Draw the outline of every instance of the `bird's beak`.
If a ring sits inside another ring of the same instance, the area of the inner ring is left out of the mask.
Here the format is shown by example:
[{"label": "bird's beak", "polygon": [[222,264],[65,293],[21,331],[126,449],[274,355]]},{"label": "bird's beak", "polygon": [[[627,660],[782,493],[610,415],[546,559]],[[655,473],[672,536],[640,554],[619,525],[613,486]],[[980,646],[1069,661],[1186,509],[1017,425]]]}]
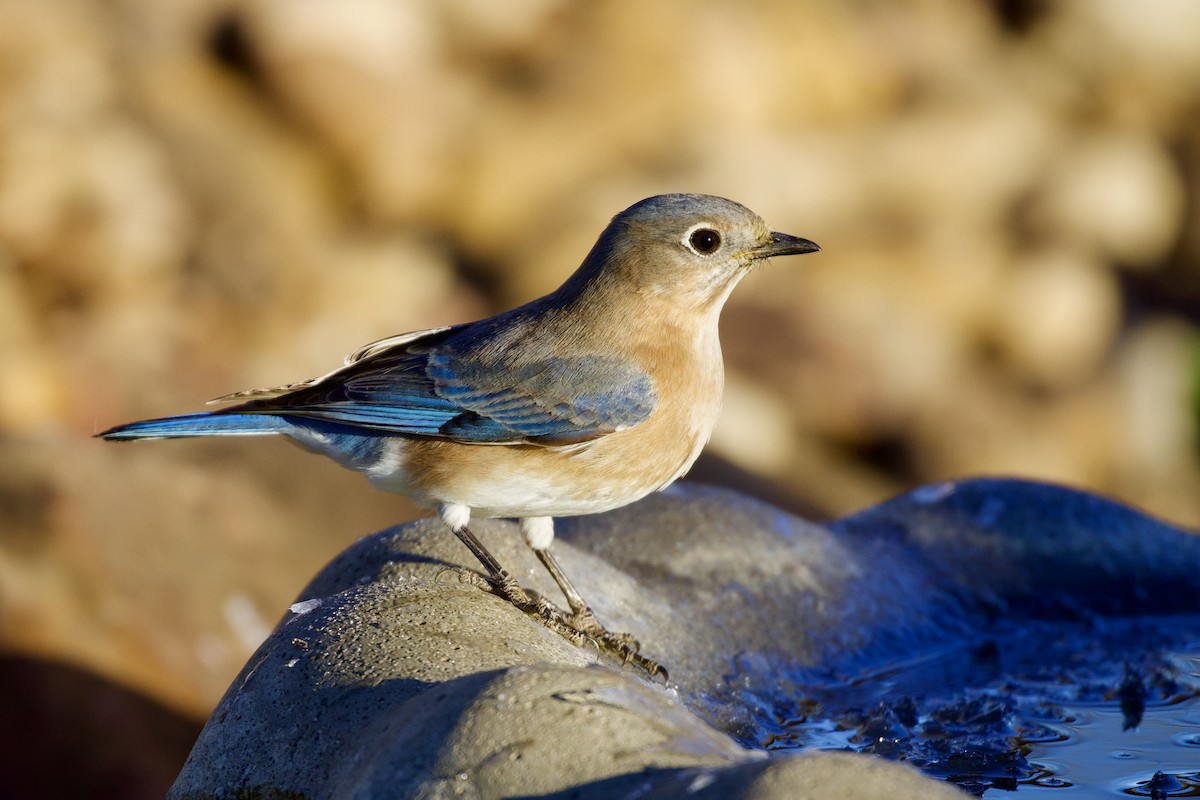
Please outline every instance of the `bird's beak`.
[{"label": "bird's beak", "polygon": [[755,258],[760,259],[778,256],[802,254],[816,252],[821,249],[818,245],[810,240],[777,232],[771,232],[769,241],[751,251]]}]

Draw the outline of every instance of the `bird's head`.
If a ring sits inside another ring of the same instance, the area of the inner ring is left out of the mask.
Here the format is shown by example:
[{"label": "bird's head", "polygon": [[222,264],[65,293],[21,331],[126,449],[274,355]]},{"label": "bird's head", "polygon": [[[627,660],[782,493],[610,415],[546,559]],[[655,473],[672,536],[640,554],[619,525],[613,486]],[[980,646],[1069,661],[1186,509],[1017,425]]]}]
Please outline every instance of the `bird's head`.
[{"label": "bird's head", "polygon": [[642,200],[614,217],[568,286],[596,289],[670,298],[670,302],[692,309],[719,308],[742,276],[769,257],[815,252],[821,248],[809,240],[771,231],[760,217],[741,204],[715,196],[695,194],[664,194]]}]

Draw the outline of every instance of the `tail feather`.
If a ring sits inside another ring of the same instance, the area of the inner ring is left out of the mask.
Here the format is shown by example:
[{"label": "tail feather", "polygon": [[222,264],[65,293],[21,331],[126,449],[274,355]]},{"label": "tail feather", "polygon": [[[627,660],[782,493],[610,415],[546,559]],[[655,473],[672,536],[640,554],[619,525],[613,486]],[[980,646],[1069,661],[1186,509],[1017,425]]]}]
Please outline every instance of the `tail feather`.
[{"label": "tail feather", "polygon": [[294,426],[284,417],[260,414],[230,414],[197,413],[142,421],[118,426],[97,434],[100,439],[122,441],[209,436],[265,435],[284,433]]}]

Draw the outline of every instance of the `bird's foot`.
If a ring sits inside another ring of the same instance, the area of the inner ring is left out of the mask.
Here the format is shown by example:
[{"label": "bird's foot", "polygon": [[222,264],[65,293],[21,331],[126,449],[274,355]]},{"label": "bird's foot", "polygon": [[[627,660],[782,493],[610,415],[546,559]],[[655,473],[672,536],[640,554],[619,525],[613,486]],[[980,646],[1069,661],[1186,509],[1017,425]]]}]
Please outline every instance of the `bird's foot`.
[{"label": "bird's foot", "polygon": [[585,606],[566,617],[566,622],[581,633],[594,640],[603,644],[606,648],[614,651],[635,654],[640,650],[640,643],[635,637],[627,633],[609,632],[598,620],[590,607]]},{"label": "bird's foot", "polygon": [[[669,679],[668,670],[659,663],[641,654],[635,649],[630,647],[626,642],[632,639],[628,634],[606,632],[602,637],[589,637],[603,651],[621,660],[622,665],[631,664],[643,670],[651,677],[661,677],[665,684]],[[636,648],[636,640],[632,640]]]},{"label": "bird's foot", "polygon": [[504,599],[519,610],[539,620],[548,628],[581,648],[587,641],[589,637],[571,624],[567,615],[538,592],[524,588],[506,572],[502,571],[497,578],[487,577],[468,568],[450,568],[459,575],[460,580]]},{"label": "bird's foot", "polygon": [[620,659],[623,664],[633,664],[647,672],[651,677],[660,676],[666,681],[668,677],[667,670],[660,664],[640,654],[640,644],[636,638],[628,633],[608,631],[599,621],[590,607],[584,606],[567,617],[566,622],[596,644],[599,649]]},{"label": "bird's foot", "polygon": [[592,642],[600,651],[620,659],[623,664],[632,664],[642,669],[652,677],[661,676],[665,681],[668,677],[667,671],[663,666],[639,653],[640,645],[637,639],[628,633],[616,633],[606,630],[588,606],[570,615],[564,612],[536,591],[524,588],[506,572],[502,571],[498,578],[490,578],[468,568],[453,567],[448,569],[457,574],[461,580],[506,600],[516,608],[540,621],[548,628],[580,648]]}]

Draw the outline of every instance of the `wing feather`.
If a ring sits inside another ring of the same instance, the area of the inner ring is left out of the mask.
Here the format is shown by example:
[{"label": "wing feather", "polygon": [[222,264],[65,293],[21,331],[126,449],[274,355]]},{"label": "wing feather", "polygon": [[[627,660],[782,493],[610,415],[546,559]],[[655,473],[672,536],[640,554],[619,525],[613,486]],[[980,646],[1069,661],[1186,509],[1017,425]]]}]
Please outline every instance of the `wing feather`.
[{"label": "wing feather", "polygon": [[476,346],[477,339],[466,325],[404,334],[369,344],[348,356],[344,366],[324,376],[286,386],[237,393],[220,399],[245,401],[218,413],[257,413],[302,416],[403,435],[425,436],[482,444],[531,444],[557,446],[577,444],[635,425],[649,417],[658,399],[651,377],[633,364],[614,357],[591,354],[535,359],[513,357],[514,351]]}]

